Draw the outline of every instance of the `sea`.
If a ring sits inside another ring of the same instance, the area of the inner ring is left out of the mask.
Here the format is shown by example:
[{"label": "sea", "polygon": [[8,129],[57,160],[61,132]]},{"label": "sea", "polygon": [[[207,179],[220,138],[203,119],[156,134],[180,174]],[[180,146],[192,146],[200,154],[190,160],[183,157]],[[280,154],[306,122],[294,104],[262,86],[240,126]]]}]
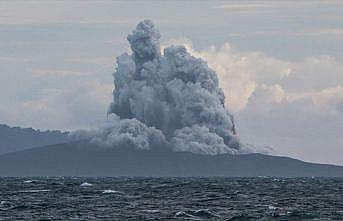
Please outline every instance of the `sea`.
[{"label": "sea", "polygon": [[343,178],[285,178],[267,177],[245,178],[178,178],[96,177],[13,177],[11,178],[0,178],[0,220],[228,220],[242,221],[247,220],[290,220],[294,221],[311,220],[343,220]]}]

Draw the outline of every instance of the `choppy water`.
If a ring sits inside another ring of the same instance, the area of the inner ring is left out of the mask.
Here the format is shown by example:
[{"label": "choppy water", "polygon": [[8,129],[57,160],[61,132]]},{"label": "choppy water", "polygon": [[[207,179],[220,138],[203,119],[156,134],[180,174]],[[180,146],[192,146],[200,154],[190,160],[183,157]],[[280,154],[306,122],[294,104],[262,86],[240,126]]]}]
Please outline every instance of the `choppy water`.
[{"label": "choppy water", "polygon": [[233,220],[237,221],[248,220],[343,220],[343,179],[305,178],[289,179],[269,178],[121,178],[0,178],[0,220],[141,220]]}]

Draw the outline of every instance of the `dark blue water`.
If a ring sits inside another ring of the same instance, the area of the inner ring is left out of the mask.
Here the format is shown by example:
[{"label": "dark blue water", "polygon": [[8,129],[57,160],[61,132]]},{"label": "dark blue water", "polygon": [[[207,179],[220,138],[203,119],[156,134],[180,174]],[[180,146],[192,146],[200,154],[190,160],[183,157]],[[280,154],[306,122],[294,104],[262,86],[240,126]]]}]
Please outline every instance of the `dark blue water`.
[{"label": "dark blue water", "polygon": [[58,178],[0,178],[0,220],[152,220],[302,220],[343,220],[343,179],[305,178],[284,179],[278,178],[66,178],[60,177]]}]

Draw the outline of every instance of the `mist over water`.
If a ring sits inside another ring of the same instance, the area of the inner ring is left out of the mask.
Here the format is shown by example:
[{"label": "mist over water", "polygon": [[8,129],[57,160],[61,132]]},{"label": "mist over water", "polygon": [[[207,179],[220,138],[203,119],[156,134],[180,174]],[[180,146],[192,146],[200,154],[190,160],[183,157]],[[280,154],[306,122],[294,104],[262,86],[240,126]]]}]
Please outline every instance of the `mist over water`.
[{"label": "mist over water", "polygon": [[104,125],[96,129],[85,131],[78,131],[72,134],[77,139],[86,138],[100,146],[113,147],[127,145],[132,146],[138,149],[165,148],[170,148],[176,151],[184,151],[202,154],[213,154],[235,153],[239,152],[241,146],[235,131],[234,119],[225,106],[225,96],[219,85],[217,74],[209,68],[206,62],[189,54],[184,46],[169,46],[161,53],[159,41],[161,36],[158,30],[150,20],[144,20],[138,24],[136,28],[127,38],[131,46],[132,54],[125,53],[117,57],[117,65],[114,75],[114,82],[113,101],[110,105],[108,112],[110,120]]}]

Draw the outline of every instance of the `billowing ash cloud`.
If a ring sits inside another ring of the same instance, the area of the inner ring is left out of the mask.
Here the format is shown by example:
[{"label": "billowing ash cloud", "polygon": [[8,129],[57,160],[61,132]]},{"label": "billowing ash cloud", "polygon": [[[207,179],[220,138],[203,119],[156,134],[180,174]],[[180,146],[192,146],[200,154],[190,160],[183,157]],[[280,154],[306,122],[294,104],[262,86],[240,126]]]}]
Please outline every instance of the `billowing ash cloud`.
[{"label": "billowing ash cloud", "polygon": [[126,145],[133,146],[139,149],[146,149],[167,147],[177,151],[187,151],[202,154],[211,154],[234,153],[240,149],[240,145],[236,135],[233,117],[225,107],[225,96],[218,84],[218,79],[215,71],[209,68],[205,61],[191,56],[183,46],[173,46],[166,48],[162,55],[159,43],[160,33],[150,20],[144,20],[138,24],[135,30],[127,38],[133,51],[132,55],[125,53],[117,58],[117,67],[114,73],[114,79],[115,89],[113,93],[113,99],[108,112],[112,116],[110,121],[101,128],[91,131],[79,131],[73,134],[78,138],[90,138],[92,142],[102,146],[112,147]]}]

